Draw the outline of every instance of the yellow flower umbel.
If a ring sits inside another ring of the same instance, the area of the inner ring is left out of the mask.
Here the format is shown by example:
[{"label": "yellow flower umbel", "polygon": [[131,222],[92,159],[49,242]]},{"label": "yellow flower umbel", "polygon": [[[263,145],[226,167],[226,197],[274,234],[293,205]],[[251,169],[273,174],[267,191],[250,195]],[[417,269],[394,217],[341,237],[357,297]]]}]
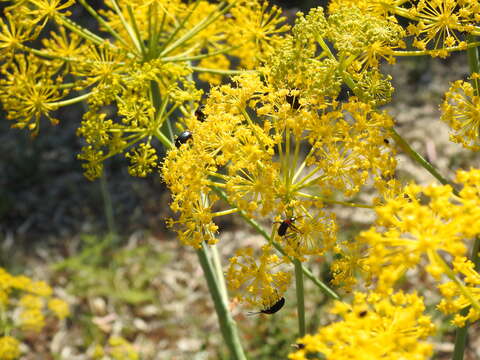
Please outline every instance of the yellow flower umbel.
[{"label": "yellow flower umbel", "polygon": [[[441,106],[442,115],[441,119],[449,125],[453,132],[450,137],[451,141],[458,143],[469,149],[476,151],[480,150],[480,96],[470,82],[459,80],[452,83],[450,88],[445,95],[445,100]],[[480,78],[480,74],[474,73],[470,76],[473,81],[478,83]]]},{"label": "yellow flower umbel", "polygon": [[[291,259],[304,261],[313,256],[322,256],[328,252],[337,251],[335,214],[328,207],[331,202],[356,206],[345,200],[355,195],[368,183],[380,182],[393,176],[396,164],[393,148],[384,142],[394,121],[385,113],[374,108],[389,91],[381,92],[376,85],[367,90],[372,98],[362,101],[352,96],[344,104],[337,101],[346,66],[349,66],[349,80],[358,81],[359,88],[367,84],[367,79],[351,78],[357,71],[346,63],[348,56],[358,57],[363,54],[364,42],[352,54],[339,46],[338,58],[330,52],[325,42],[329,34],[328,29],[335,21],[325,18],[322,8],[315,8],[307,15],[299,14],[291,35],[286,37],[261,68],[261,73],[248,73],[233,78],[233,83],[212,88],[203,110],[204,118],[187,117],[184,128],[190,130],[191,138],[169,151],[162,169],[163,178],[172,192],[171,208],[177,213],[177,218],[170,222],[176,229],[183,243],[199,248],[204,243],[211,244],[216,242],[214,218],[240,212],[251,218],[266,218],[281,225],[272,225],[271,237]],[[228,276],[232,288],[245,290],[239,297],[246,299],[253,295],[253,304],[261,307],[278,299],[273,286],[269,285],[267,294],[261,295],[262,285],[251,294],[235,282],[235,276]],[[372,19],[367,27],[380,37],[378,25]],[[217,209],[222,205],[220,197],[228,203],[226,210]],[[267,270],[255,276],[268,278],[269,274]],[[240,277],[242,272],[231,272]],[[285,290],[277,289],[279,295]],[[242,243],[237,246],[242,252]]]},{"label": "yellow flower umbel", "polygon": [[140,360],[140,354],[138,350],[129,341],[122,337],[118,336],[111,336],[105,346],[101,346],[100,344],[96,344],[91,354],[92,358],[96,360]]},{"label": "yellow flower umbel", "polygon": [[403,9],[396,9],[396,13],[409,19],[417,21],[410,24],[407,28],[408,34],[413,37],[413,46],[421,50],[431,49],[434,56],[440,56],[444,57],[448,55],[447,48],[457,47],[465,49],[467,44],[463,38],[461,33],[465,33],[478,34],[479,31],[476,25],[479,21],[480,4],[476,1],[438,0],[423,0],[419,1],[409,1],[406,3],[412,7],[405,6]]},{"label": "yellow flower umbel", "polygon": [[[457,203],[459,199],[454,196],[450,186],[433,186],[421,187],[411,184],[404,188],[404,194],[400,195],[395,199],[389,200],[385,205],[377,207],[377,227],[373,227],[357,236],[357,241],[369,246],[367,263],[370,275],[380,280],[379,287],[388,287],[400,278],[407,269],[418,266],[426,256],[430,264],[425,268],[431,275],[437,278],[442,272],[437,253],[441,251],[454,256],[465,256],[467,248],[464,242],[465,238],[470,238],[476,231],[480,231],[478,225],[473,229],[468,225],[476,215],[465,213],[465,209]],[[425,205],[421,202],[421,193],[431,200]]]},{"label": "yellow flower umbel", "polygon": [[[60,121],[54,117],[55,110],[80,102],[86,102],[88,107],[77,133],[87,142],[78,158],[84,160],[85,175],[91,180],[101,175],[103,161],[117,154],[124,154],[130,162],[129,173],[133,176],[145,177],[158,167],[157,142],[167,145],[174,140],[171,121],[194,114],[203,93],[194,81],[194,73],[200,74],[200,78],[218,83],[221,76],[228,74],[231,59],[238,60],[240,68],[252,68],[269,55],[281,38],[280,34],[288,29],[279,9],[257,0],[223,2],[216,4],[203,0],[188,2],[177,0],[144,1],[134,0],[114,0],[106,2],[106,10],[96,11],[84,0],[74,1],[27,0],[15,2],[5,9],[5,20],[0,21],[0,70],[3,76],[0,82],[0,99],[9,119],[14,121],[14,127],[30,129],[36,135],[39,131],[42,118],[48,118],[53,125]],[[88,30],[73,21],[68,8],[78,2],[98,23],[98,30]],[[49,35],[45,29],[54,29]]]},{"label": "yellow flower umbel", "polygon": [[5,360],[14,360],[20,357],[20,342],[16,339],[10,336],[2,336],[4,337],[0,337],[0,359]]},{"label": "yellow flower umbel", "polygon": [[236,255],[230,258],[230,265],[226,275],[227,280],[230,288],[238,293],[240,298],[254,308],[259,309],[269,308],[279,300],[286,291],[290,283],[291,277],[290,273],[282,270],[280,266],[284,263],[283,259],[272,253],[272,247],[266,244],[262,249],[261,255],[256,258],[252,248],[244,248],[237,250]]},{"label": "yellow flower umbel", "polygon": [[2,268],[0,268],[0,318],[2,319],[0,329],[0,359],[14,360],[20,355],[19,341],[15,337],[22,337],[22,332],[39,332],[44,328],[47,318],[51,317],[52,313],[61,320],[69,315],[68,304],[64,301],[58,298],[52,297],[53,290],[48,284],[42,281],[35,281],[25,276],[14,276],[10,274]]},{"label": "yellow flower umbel", "polygon": [[[480,234],[480,170],[472,169],[468,171],[458,171],[457,182],[464,185],[460,192],[454,192],[450,186],[420,186],[413,184],[406,186],[403,193],[396,198],[388,200],[385,205],[376,206],[376,210],[378,218],[375,226],[357,236],[356,245],[359,250],[350,262],[339,263],[338,268],[340,279],[347,278],[343,275],[361,269],[361,274],[369,281],[376,280],[376,291],[386,293],[409,269],[426,270],[439,285],[443,298],[438,308],[447,314],[456,313],[454,323],[460,327],[467,320],[476,321],[480,315],[480,275],[474,268],[473,263],[467,260],[467,250],[471,241]],[[472,307],[468,314],[463,314],[459,311],[468,306]],[[445,278],[451,281],[442,284]]]},{"label": "yellow flower umbel", "polygon": [[341,320],[321,328],[313,335],[307,335],[296,342],[302,348],[288,355],[290,360],[324,359],[329,360],[368,360],[429,359],[433,352],[433,346],[424,340],[434,332],[434,327],[429,317],[423,314],[425,308],[422,298],[415,294],[406,294],[400,292],[387,296],[374,293],[356,293],[352,305],[338,301],[331,312],[340,316]]}]

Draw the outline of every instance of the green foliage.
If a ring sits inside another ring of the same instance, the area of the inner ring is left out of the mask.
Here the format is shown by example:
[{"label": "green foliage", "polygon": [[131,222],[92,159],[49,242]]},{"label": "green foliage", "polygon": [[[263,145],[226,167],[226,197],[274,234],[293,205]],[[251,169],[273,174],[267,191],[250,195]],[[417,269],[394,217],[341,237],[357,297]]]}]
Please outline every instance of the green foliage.
[{"label": "green foliage", "polygon": [[94,235],[82,235],[83,246],[79,254],[54,265],[54,270],[66,273],[69,279],[68,289],[71,293],[81,297],[87,297],[104,296],[117,303],[125,303],[131,305],[136,305],[147,302],[155,302],[155,291],[150,285],[152,281],[160,272],[170,258],[168,254],[160,254],[152,249],[151,244],[144,244],[133,247],[111,248],[112,236],[106,236],[102,238]]}]

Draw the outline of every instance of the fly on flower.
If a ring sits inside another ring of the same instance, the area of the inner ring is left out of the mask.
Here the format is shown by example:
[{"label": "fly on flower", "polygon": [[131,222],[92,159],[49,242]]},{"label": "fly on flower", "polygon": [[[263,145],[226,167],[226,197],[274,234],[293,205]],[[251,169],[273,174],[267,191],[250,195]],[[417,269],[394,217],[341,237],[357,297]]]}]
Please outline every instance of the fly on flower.
[{"label": "fly on flower", "polygon": [[259,313],[268,314],[273,314],[277,312],[284,306],[285,302],[285,298],[283,297],[282,296],[279,300],[270,307],[259,311],[257,312],[252,312],[248,313],[249,316],[254,315],[261,314]]}]

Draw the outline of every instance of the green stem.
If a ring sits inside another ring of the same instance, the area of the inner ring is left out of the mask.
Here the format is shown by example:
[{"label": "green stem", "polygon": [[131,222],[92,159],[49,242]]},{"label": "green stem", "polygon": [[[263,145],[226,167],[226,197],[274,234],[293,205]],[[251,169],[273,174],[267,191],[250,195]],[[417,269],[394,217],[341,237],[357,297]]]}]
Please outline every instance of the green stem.
[{"label": "green stem", "polygon": [[372,205],[353,203],[355,202],[340,201],[329,199],[301,192],[297,192],[297,195],[304,197],[321,201],[328,204],[336,204],[351,207],[362,208],[373,209],[376,207]]},{"label": "green stem", "polygon": [[86,93],[79,96],[69,99],[61,101],[49,103],[47,104],[51,106],[61,107],[71,105],[76,103],[81,102],[89,97],[92,93]]},{"label": "green stem", "polygon": [[58,18],[60,19],[62,25],[63,25],[86,40],[98,45],[107,44],[111,46],[113,45],[110,42],[106,41],[101,37],[82,27],[65,16],[61,14]]},{"label": "green stem", "polygon": [[198,72],[203,72],[215,74],[224,75],[237,75],[249,73],[256,72],[255,70],[225,70],[209,68],[198,67],[196,66],[191,66],[191,69]]},{"label": "green stem", "polygon": [[[456,329],[454,350],[452,360],[463,360],[467,341],[468,323],[464,325],[466,326]],[[480,258],[479,254],[480,250],[480,237],[477,237],[473,245],[471,257],[472,261],[475,265],[475,270],[480,271]],[[469,306],[461,311],[461,315],[466,316],[469,311]]]},{"label": "green stem", "polygon": [[[245,211],[241,210],[239,212],[240,216],[250,225],[262,236],[270,243],[284,256],[286,256],[293,264],[294,259],[288,255],[286,253],[280,245],[276,242],[271,240],[271,236],[254,220],[247,215]],[[320,280],[307,268],[302,264],[302,270],[304,275],[308,278],[327,296],[336,300],[340,299],[339,295],[334,292],[333,290]],[[231,205],[225,193],[220,189],[216,187],[212,187],[215,192],[225,201]]]},{"label": "green stem", "polygon": [[303,337],[306,334],[305,319],[304,291],[303,276],[302,263],[297,259],[294,260],[295,272],[296,287],[297,305],[297,311],[299,330],[299,337]]},{"label": "green stem", "polygon": [[[480,73],[479,56],[477,47],[469,47],[467,50],[468,61],[471,75],[473,73]],[[476,96],[478,96],[480,92],[480,87],[479,80],[477,79],[472,79],[471,81],[474,88],[474,92]],[[468,34],[467,39],[468,43],[470,44],[474,43],[475,36],[469,35]]]},{"label": "green stem", "polygon": [[[429,56],[436,51],[432,50],[396,50],[392,52],[392,55],[398,57],[403,56],[401,57],[420,56]],[[457,46],[453,47],[448,47],[443,49],[449,52],[460,51],[464,51],[466,47],[462,46]],[[467,48],[468,49],[479,46],[480,42],[471,42],[473,43],[468,43]]]},{"label": "green stem", "polygon": [[108,182],[107,177],[104,170],[100,178],[100,182],[101,192],[104,204],[105,215],[107,223],[109,234],[112,238],[112,243],[115,243],[117,239],[117,234],[113,207],[112,202],[111,195],[108,188]]},{"label": "green stem", "polygon": [[[160,57],[163,57],[170,53],[178,47],[182,45],[191,39],[215,21],[232,7],[234,6],[236,1],[229,4],[225,2],[220,3],[218,6],[219,10],[218,13],[213,12],[208,15],[198,23],[195,25],[173,43],[171,44],[161,52]],[[222,8],[226,3],[227,5]]]},{"label": "green stem", "polygon": [[171,141],[158,129],[156,129],[154,135],[165,147],[167,149],[169,149],[173,147],[173,145]]},{"label": "green stem", "polygon": [[441,184],[446,185],[450,185],[453,189],[453,193],[458,196],[459,194],[455,188],[453,183],[452,183],[441,175],[435,167],[412,148],[405,139],[398,134],[394,128],[391,128],[391,134],[396,142],[396,144],[400,146],[407,154],[410,157],[434,176]]},{"label": "green stem", "polygon": [[137,38],[135,33],[131,26],[130,25],[126,20],[117,2],[117,0],[111,0],[113,7],[121,22],[124,28],[132,41],[138,52],[141,52],[142,50],[140,46],[140,39]]},{"label": "green stem", "polygon": [[224,299],[228,299],[228,294],[223,271],[221,263],[220,256],[218,251],[218,247],[215,245],[210,245],[211,255],[212,262],[215,269],[216,274],[219,286],[222,293],[222,295]]},{"label": "green stem", "polygon": [[233,360],[247,360],[239,340],[235,322],[229,313],[226,300],[222,295],[222,291],[217,281],[217,277],[214,272],[212,264],[208,258],[206,247],[203,243],[202,247],[196,251],[197,255],[205,276],[210,293],[212,297],[223,337],[230,352]]},{"label": "green stem", "polygon": [[231,46],[226,48],[204,54],[196,55],[192,56],[188,56],[184,54],[179,55],[170,57],[165,57],[161,59],[162,61],[167,62],[174,62],[193,61],[215,56],[217,55],[226,53],[235,49],[239,48],[239,46]]},{"label": "green stem", "polygon": [[[228,296],[220,261],[215,247],[212,247],[212,261],[209,260],[208,251],[205,244],[202,244],[202,247],[196,251],[206,279],[209,290],[213,300],[223,338],[234,360],[247,360],[240,342],[236,324],[228,310]],[[157,128],[154,134],[164,145],[168,149],[173,147],[172,142]],[[158,92],[152,91],[154,97],[156,98],[160,96]]]},{"label": "green stem", "polygon": [[131,5],[127,5],[127,9],[132,25],[134,34],[143,57],[145,57],[146,53],[146,49],[141,36],[136,20],[135,15],[132,9]]},{"label": "green stem", "polygon": [[79,0],[79,3],[88,11],[90,15],[96,19],[98,23],[104,27],[111,35],[124,45],[124,46],[129,47],[128,43],[102,18],[96,11],[96,10],[91,7],[86,1],[87,0]]},{"label": "green stem", "polygon": [[[465,326],[456,330],[454,350],[452,360],[464,360],[464,354],[467,342],[468,332],[468,321]],[[480,62],[479,55],[477,47],[470,48],[470,46],[467,51],[468,60],[471,74],[475,72],[479,74]],[[474,264],[474,269],[478,271],[480,270],[480,237],[477,237],[472,248],[471,259]],[[472,80],[472,85],[475,90],[475,95],[480,94],[480,88],[478,80]],[[471,35],[467,35],[467,41],[470,45],[474,43],[475,37]],[[461,315],[465,316],[469,312],[470,308],[469,306],[461,311]]]}]

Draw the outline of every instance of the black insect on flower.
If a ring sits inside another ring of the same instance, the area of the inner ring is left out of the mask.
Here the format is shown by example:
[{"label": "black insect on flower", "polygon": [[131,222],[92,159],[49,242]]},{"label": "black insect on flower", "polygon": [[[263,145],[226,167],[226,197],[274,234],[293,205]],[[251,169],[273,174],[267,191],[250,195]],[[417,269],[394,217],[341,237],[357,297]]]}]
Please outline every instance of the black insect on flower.
[{"label": "black insect on flower", "polygon": [[383,140],[386,145],[389,145],[390,143],[390,141],[386,138],[383,139]]},{"label": "black insect on flower", "polygon": [[361,318],[365,317],[368,313],[368,311],[366,310],[364,310],[360,312],[359,311],[358,316]]},{"label": "black insect on flower", "polygon": [[190,140],[193,140],[193,135],[191,131],[187,130],[178,135],[178,136],[175,140],[175,146],[178,148],[183,144]]},{"label": "black insect on flower", "polygon": [[202,105],[198,107],[195,112],[195,115],[198,121],[203,122],[205,121],[206,117],[205,113],[203,111],[205,107],[206,106]]},{"label": "black insect on flower", "polygon": [[299,109],[301,105],[299,99],[299,97],[295,95],[293,95],[288,94],[285,98],[287,102],[288,103],[289,103],[292,109],[297,110]]},{"label": "black insect on flower", "polygon": [[283,297],[281,297],[278,301],[268,308],[261,310],[257,312],[251,312],[247,314],[250,315],[254,315],[262,313],[265,314],[273,314],[277,312],[284,306],[285,302],[285,298]]},{"label": "black insect on flower", "polygon": [[288,229],[290,228],[298,232],[299,232],[299,230],[294,224],[297,218],[293,217],[291,217],[286,219],[281,222],[275,222],[280,224],[277,231],[277,232],[279,236],[285,236],[286,234]]}]

